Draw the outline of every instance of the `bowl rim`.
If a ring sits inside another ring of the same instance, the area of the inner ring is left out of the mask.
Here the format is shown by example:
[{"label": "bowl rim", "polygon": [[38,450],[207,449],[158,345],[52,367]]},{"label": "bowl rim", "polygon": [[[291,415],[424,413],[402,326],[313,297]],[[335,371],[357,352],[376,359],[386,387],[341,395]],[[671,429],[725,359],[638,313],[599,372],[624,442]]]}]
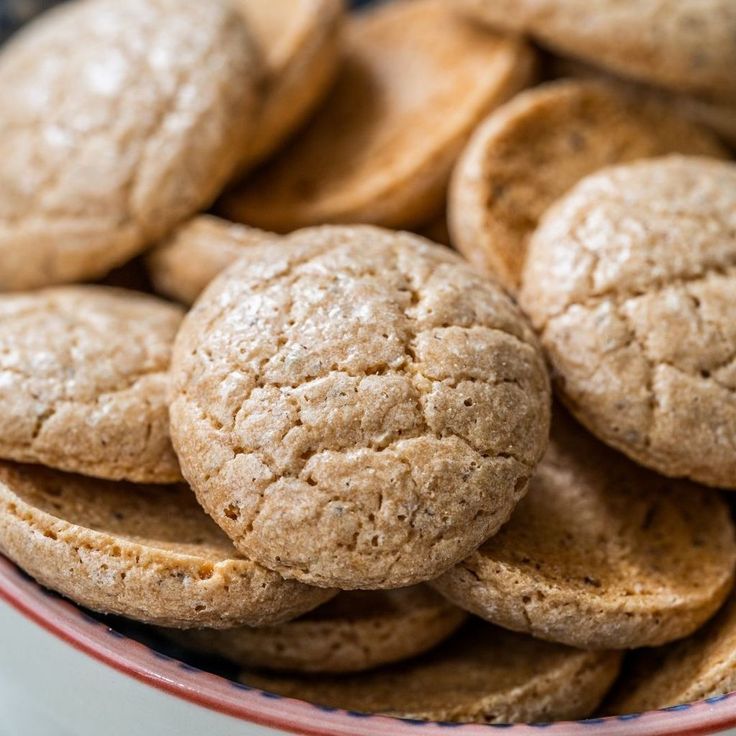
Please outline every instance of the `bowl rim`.
[{"label": "bowl rim", "polygon": [[424,722],[366,714],[325,707],[268,693],[196,668],[154,650],[116,631],[87,614],[73,603],[43,588],[6,558],[0,555],[0,599],[26,618],[73,648],[127,676],[158,690],[209,710],[243,721],[304,736],[365,736],[378,735],[405,736],[430,731],[433,736],[487,736],[489,728],[501,728],[518,736],[539,736],[540,732],[576,736],[593,733],[599,736],[703,736],[736,726],[736,692],[725,695],[645,713],[583,720],[533,724],[459,724]]}]

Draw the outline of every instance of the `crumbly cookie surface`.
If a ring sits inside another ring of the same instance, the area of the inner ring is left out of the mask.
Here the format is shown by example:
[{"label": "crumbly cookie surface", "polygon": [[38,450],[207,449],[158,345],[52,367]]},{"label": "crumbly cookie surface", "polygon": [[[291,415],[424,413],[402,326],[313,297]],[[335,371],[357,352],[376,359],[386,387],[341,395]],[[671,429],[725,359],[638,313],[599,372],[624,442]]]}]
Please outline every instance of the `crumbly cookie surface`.
[{"label": "crumbly cookie surface", "polygon": [[48,13],[9,43],[0,54],[0,277],[0,290],[15,290],[100,277],[164,235],[179,222],[205,206],[219,193],[238,160],[234,153],[248,140],[259,100],[260,63],[241,18],[230,5],[220,0],[77,0]]},{"label": "crumbly cookie surface", "polygon": [[91,479],[38,467],[1,463],[0,468],[0,550],[40,582],[84,606],[105,613],[114,613],[144,622],[179,628],[200,627],[224,628],[246,624],[257,626],[278,623],[300,615],[328,599],[333,593],[290,582],[237,554],[229,540],[199,507],[191,491],[184,487],[142,486]]},{"label": "crumbly cookie surface", "polygon": [[111,479],[125,479],[140,482],[166,483],[181,479],[178,463],[170,442],[168,410],[169,364],[174,339],[184,312],[172,304],[135,292],[96,286],[68,286],[0,297],[0,457]]},{"label": "crumbly cookie surface", "polygon": [[639,462],[669,476],[685,476],[709,485],[736,489],[736,299],[736,165],[702,158],[673,156],[608,169],[587,178],[550,210],[532,239],[523,276],[521,302],[540,333],[562,398],[575,415],[595,434]]},{"label": "crumbly cookie surface", "polygon": [[531,481],[529,491],[501,530],[464,561],[431,584],[455,603],[494,623],[541,638],[583,648],[616,649],[656,646],[691,634],[716,612],[732,588],[736,561],[736,538],[729,508],[718,493],[685,481],[669,479],[635,465],[593,438],[560,410],[555,413],[549,450]]},{"label": "crumbly cookie surface", "polygon": [[521,93],[490,115],[474,134],[455,168],[449,198],[449,209],[453,243],[469,260],[498,278],[511,291],[517,291],[530,236],[551,204],[585,176],[605,166],[672,153],[679,153],[727,158],[728,154],[711,133],[677,115],[670,105],[626,93],[622,86],[593,81],[563,81],[549,83]]},{"label": "crumbly cookie surface", "polygon": [[190,631],[173,635],[179,643],[210,653],[216,653],[249,668],[290,671],[333,673],[355,672],[370,669],[386,663],[404,660],[431,649],[456,630],[468,616],[425,585],[387,591],[343,591],[329,602],[300,618],[278,626],[257,628],[243,627],[226,631]]},{"label": "crumbly cookie surface", "polygon": [[399,587],[432,578],[466,556],[505,522],[546,446],[549,417],[548,379],[533,334],[509,298],[450,251],[409,234],[358,226],[313,228],[292,234],[277,247],[253,248],[209,287],[187,318],[176,342],[174,362],[175,388],[171,411],[173,439],[185,474],[205,508],[245,554],[288,577],[319,585],[348,588]]}]

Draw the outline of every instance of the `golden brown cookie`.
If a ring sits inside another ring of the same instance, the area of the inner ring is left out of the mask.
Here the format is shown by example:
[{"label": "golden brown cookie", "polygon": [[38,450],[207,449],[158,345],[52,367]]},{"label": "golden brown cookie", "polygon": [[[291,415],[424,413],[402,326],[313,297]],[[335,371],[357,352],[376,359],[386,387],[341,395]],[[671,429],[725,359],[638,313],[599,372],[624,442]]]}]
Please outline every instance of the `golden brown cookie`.
[{"label": "golden brown cookie", "polygon": [[596,708],[617,675],[621,656],[614,652],[588,652],[541,641],[497,628],[476,620],[470,623],[438,649],[414,661],[371,673],[333,678],[302,678],[246,673],[241,678],[245,684],[283,695],[337,708],[426,720],[455,722],[505,723],[584,718]]},{"label": "golden brown cookie", "polygon": [[529,491],[504,527],[468,558],[431,584],[456,604],[496,624],[540,638],[582,648],[619,649],[657,645],[689,635],[715,613],[731,590],[736,562],[736,540],[728,506],[718,494],[685,481],[667,479],[632,463],[596,440],[561,411],[556,412],[549,449],[531,481]]},{"label": "golden brown cookie", "polygon": [[725,694],[736,690],[736,599],[732,598],[717,616],[702,629],[689,638],[666,647],[642,650],[631,654],[624,667],[622,679],[605,703],[605,713],[616,714],[647,711]]},{"label": "golden brown cookie", "polygon": [[583,177],[607,165],[675,152],[724,157],[728,155],[711,133],[680,117],[667,105],[628,95],[618,87],[598,81],[557,81],[523,92],[490,115],[474,134],[455,168],[449,198],[449,211],[453,244],[472,262],[498,278],[507,289],[517,291],[529,239],[543,214],[550,205]]},{"label": "golden brown cookie", "polygon": [[259,104],[260,63],[241,18],[225,0],[76,0],[42,16],[2,49],[0,63],[0,290],[19,290],[52,284],[100,277],[162,237],[177,224],[208,204],[218,193],[232,173],[242,141],[250,137]]},{"label": "golden brown cookie", "polygon": [[451,4],[469,16],[498,29],[529,34],[543,45],[560,53],[588,61],[622,75],[674,90],[694,94],[710,94],[725,100],[736,101],[736,85],[732,74],[736,64],[736,4],[731,0],[676,0],[670,3],[659,0],[448,0]]},{"label": "golden brown cookie", "polygon": [[482,32],[454,16],[441,0],[399,0],[351,17],[346,26],[346,55],[335,87],[311,123],[276,159],[222,199],[220,210],[226,218],[277,232],[287,232],[304,226],[339,222],[365,222],[392,227],[411,227],[428,221],[440,212],[451,168],[469,134],[481,118],[531,81],[534,55],[524,42]]},{"label": "golden brown cookie", "polygon": [[199,215],[179,227],[168,240],[150,252],[146,258],[146,268],[156,291],[187,305],[191,305],[214,278],[241,255],[244,248],[262,244],[279,236],[208,215]]},{"label": "golden brown cookie", "polygon": [[198,506],[192,493],[185,487],[143,486],[85,478],[38,467],[1,463],[0,468],[0,550],[41,583],[88,608],[158,625],[185,628],[203,626],[221,628],[236,626],[274,624],[302,614],[328,599],[332,593],[288,581],[237,554],[227,538]]},{"label": "golden brown cookie", "polygon": [[341,52],[341,32],[345,7],[343,0],[235,0],[235,6],[243,12],[263,55],[266,69],[266,85],[264,105],[247,151],[246,159],[241,162],[241,171],[267,158],[285,142],[313,111],[326,94],[336,75]]},{"label": "golden brown cookie", "polygon": [[37,463],[73,472],[116,480],[163,483],[179,480],[182,476],[168,436],[168,369],[173,341],[184,313],[180,308],[156,298],[136,292],[99,286],[68,286],[0,297],[0,458]]},{"label": "golden brown cookie", "polygon": [[174,639],[182,645],[225,657],[245,667],[292,671],[332,673],[355,672],[410,658],[431,649],[455,631],[468,615],[424,585],[388,591],[344,591],[324,605],[303,617],[278,626],[257,628],[243,627],[226,631],[201,630],[174,634]]},{"label": "golden brown cookie", "polygon": [[583,180],[548,212],[531,241],[522,281],[521,301],[541,335],[562,399],[579,419],[600,438],[642,464],[670,476],[683,476],[710,485],[736,489],[736,190],[736,165],[709,159],[672,156],[606,169]]},{"label": "golden brown cookie", "polygon": [[177,338],[172,365],[175,383],[171,413],[172,436],[184,472],[205,508],[244,554],[289,578],[322,586],[350,589],[403,587],[435,577],[471,552],[507,520],[546,446],[549,417],[548,378],[533,334],[512,301],[450,251],[413,235],[364,226],[327,226],[299,231],[275,244],[251,248],[207,289],[189,314]]}]

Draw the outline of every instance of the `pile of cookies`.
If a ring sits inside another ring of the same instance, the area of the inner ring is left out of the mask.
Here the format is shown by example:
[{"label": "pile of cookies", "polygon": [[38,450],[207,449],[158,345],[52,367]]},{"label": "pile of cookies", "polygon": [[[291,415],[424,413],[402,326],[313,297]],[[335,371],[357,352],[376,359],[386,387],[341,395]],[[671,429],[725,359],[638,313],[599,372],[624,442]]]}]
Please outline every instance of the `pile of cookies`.
[{"label": "pile of cookies", "polygon": [[729,0],[664,5],[648,0],[392,0],[351,16],[338,0],[76,0],[43,15],[0,50],[0,551],[44,585],[97,612],[128,617],[187,650],[222,656],[239,665],[246,684],[331,706],[421,719],[496,723],[557,720],[656,708],[736,690],[736,534],[725,490],[736,490],[736,169],[727,146],[736,142],[736,6]]}]

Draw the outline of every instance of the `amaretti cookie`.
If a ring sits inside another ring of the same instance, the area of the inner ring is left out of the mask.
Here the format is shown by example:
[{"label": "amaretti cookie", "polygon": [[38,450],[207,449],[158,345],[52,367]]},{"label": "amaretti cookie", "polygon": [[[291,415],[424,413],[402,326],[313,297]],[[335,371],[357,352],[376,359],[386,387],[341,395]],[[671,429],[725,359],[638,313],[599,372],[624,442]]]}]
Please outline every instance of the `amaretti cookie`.
[{"label": "amaretti cookie", "polygon": [[168,370],[174,338],[184,315],[179,307],[141,293],[99,286],[68,286],[0,296],[0,458],[37,463],[65,470],[110,479],[125,479],[138,482],[167,483],[181,479],[178,462],[170,442],[168,407]]},{"label": "amaretti cookie", "polygon": [[620,714],[658,709],[711,697],[719,696],[736,690],[736,604],[733,597],[720,613],[705,627],[689,638],[666,647],[651,649],[643,649],[630,655],[625,665],[622,679],[605,704],[605,713]]},{"label": "amaretti cookie", "polygon": [[736,538],[729,508],[719,494],[685,481],[669,479],[637,466],[593,438],[562,411],[555,412],[549,449],[532,479],[528,494],[519,504],[508,523],[472,555],[431,584],[458,605],[494,623],[541,638],[583,648],[618,649],[657,645],[691,634],[716,612],[732,588],[736,556]]},{"label": "amaretti cookie", "polygon": [[736,5],[730,0],[681,0],[664,4],[659,0],[450,0],[451,4],[470,16],[486,23],[492,28],[529,34],[542,44],[558,52],[592,62],[622,75],[678,91],[716,96],[724,100],[736,101],[733,71],[736,66]]},{"label": "amaretti cookie", "polygon": [[621,656],[617,653],[584,651],[545,642],[497,628],[476,620],[436,650],[414,661],[370,673],[337,678],[304,678],[248,673],[242,676],[243,683],[286,696],[353,711],[379,713],[408,718],[448,722],[509,723],[584,718],[595,709],[613,682],[619,670]]},{"label": "amaretti cookie", "polygon": [[350,589],[402,587],[433,578],[464,558],[508,520],[546,446],[549,420],[548,379],[535,337],[511,299],[452,252],[413,235],[364,226],[324,227],[299,231],[275,244],[252,248],[210,285],[186,318],[176,340],[173,362],[172,436],[184,472],[202,504],[243,553],[286,577],[322,586]]},{"label": "amaretti cookie", "polygon": [[380,5],[350,18],[346,25],[346,54],[334,89],[311,122],[278,157],[221,200],[220,211],[227,218],[271,231],[286,232],[309,225],[364,222],[391,227],[410,227],[423,224],[440,213],[452,165],[475,125],[492,109],[532,81],[534,54],[523,41],[486,33],[455,17],[442,0],[400,0]]},{"label": "amaretti cookie", "polygon": [[249,668],[291,671],[333,673],[355,672],[410,658],[431,649],[455,631],[468,616],[425,585],[387,591],[343,591],[330,601],[301,618],[276,626],[255,628],[242,627],[225,631],[203,630],[171,633],[181,645],[209,653],[218,654]]},{"label": "amaretti cookie", "polygon": [[672,156],[606,169],[583,180],[548,212],[532,239],[522,280],[521,301],[541,335],[563,401],[592,432],[630,457],[666,475],[687,477],[709,485],[736,489],[736,299],[736,165],[705,158]]},{"label": "amaretti cookie", "polygon": [[342,49],[341,34],[345,5],[344,0],[234,0],[235,7],[242,12],[260,50],[265,64],[265,94],[262,108],[246,152],[246,157],[240,164],[239,173],[270,156],[300,126],[326,94],[336,75]]},{"label": "amaretti cookie", "polygon": [[147,487],[80,477],[38,467],[1,463],[0,468],[0,550],[41,583],[84,606],[103,613],[114,613],[148,623],[184,628],[205,626],[219,628],[248,624],[253,626],[278,623],[300,615],[328,599],[333,593],[291,582],[238,555],[227,538],[199,507],[187,487]]},{"label": "amaretti cookie", "polygon": [[146,268],[156,291],[187,305],[192,304],[208,284],[243,253],[244,248],[265,243],[278,237],[272,233],[229,222],[210,215],[199,215],[179,227],[169,239],[151,251],[146,257]]},{"label": "amaretti cookie", "polygon": [[211,202],[232,174],[242,142],[251,136],[260,100],[261,64],[242,18],[226,0],[75,0],[39,18],[4,47],[0,58],[0,290],[18,290],[101,277],[165,235],[174,226]]},{"label": "amaretti cookie", "polygon": [[598,81],[557,81],[523,92],[495,111],[475,131],[454,171],[449,198],[449,212],[453,243],[469,260],[496,277],[513,292],[518,288],[529,239],[543,214],[551,204],[585,176],[605,166],[677,152],[726,158],[727,153],[710,132],[676,114],[673,108],[661,103],[626,94],[620,87]]}]

